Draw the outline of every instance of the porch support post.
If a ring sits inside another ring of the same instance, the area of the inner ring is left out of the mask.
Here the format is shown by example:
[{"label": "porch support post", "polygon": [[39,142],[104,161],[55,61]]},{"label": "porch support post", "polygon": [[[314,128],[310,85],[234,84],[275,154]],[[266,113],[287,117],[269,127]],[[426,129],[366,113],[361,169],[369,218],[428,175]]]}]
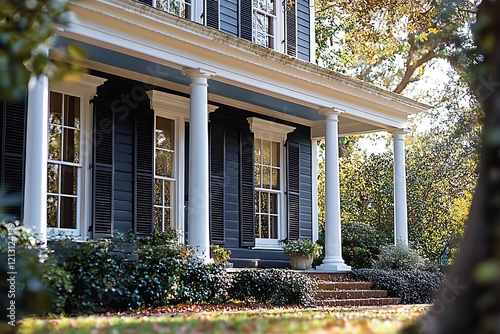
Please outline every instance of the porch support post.
[{"label": "porch support post", "polygon": [[38,77],[32,76],[28,85],[28,104],[27,117],[26,140],[25,180],[24,199],[24,225],[33,228],[33,232],[46,244],[47,238],[47,168],[48,146],[48,128],[49,108],[48,103],[49,85],[47,76],[41,75]]},{"label": "porch support post", "polygon": [[394,166],[394,223],[395,228],[394,230],[395,244],[399,241],[403,242],[406,245],[408,245],[408,235],[407,212],[406,182],[405,163],[405,158],[404,139],[405,131],[399,129],[392,132],[393,140]]},{"label": "porch support post", "polygon": [[338,125],[338,115],[343,111],[333,108],[323,108],[319,111],[325,115],[325,125],[326,129],[325,140],[325,257],[321,266],[317,267],[317,271],[330,272],[343,272],[350,271],[351,267],[346,265],[342,257],[341,238],[340,190],[339,169]]},{"label": "porch support post", "polygon": [[210,261],[209,234],[209,159],[208,132],[208,78],[215,73],[198,68],[196,69],[184,69],[182,73],[186,75],[191,79],[190,88],[190,127],[189,150],[189,170],[188,175],[189,179],[188,196],[189,194],[188,209],[188,244],[196,249],[198,256],[206,262]]}]

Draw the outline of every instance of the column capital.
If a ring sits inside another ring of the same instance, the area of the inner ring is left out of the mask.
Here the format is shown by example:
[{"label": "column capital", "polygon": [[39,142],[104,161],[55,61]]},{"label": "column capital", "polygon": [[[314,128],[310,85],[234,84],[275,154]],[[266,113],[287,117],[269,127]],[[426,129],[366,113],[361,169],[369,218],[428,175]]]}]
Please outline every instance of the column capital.
[{"label": "column capital", "polygon": [[326,116],[333,115],[337,115],[337,116],[345,112],[346,111],[335,107],[322,107],[317,110],[320,112],[320,113]]},{"label": "column capital", "polygon": [[203,78],[207,79],[210,77],[215,75],[217,73],[201,68],[183,68],[182,70],[182,74],[187,76],[192,80],[193,80],[197,78]]},{"label": "column capital", "polygon": [[387,131],[393,135],[393,138],[403,138],[405,134],[407,134],[411,132],[407,129],[403,128],[392,128]]}]

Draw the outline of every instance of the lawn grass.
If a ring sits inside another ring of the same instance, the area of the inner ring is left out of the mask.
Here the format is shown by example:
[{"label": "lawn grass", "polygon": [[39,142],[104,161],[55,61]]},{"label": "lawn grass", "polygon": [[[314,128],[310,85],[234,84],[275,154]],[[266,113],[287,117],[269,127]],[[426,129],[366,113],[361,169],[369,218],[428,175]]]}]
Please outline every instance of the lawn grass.
[{"label": "lawn grass", "polygon": [[428,306],[424,305],[400,305],[388,307],[340,309],[336,308],[306,309],[289,309],[283,308],[237,311],[227,312],[223,311],[175,314],[162,314],[146,316],[116,316],[104,317],[94,316],[71,318],[45,319],[38,319],[28,318],[23,321],[19,329],[19,333],[93,333],[110,333],[114,334],[123,333],[194,333],[218,333],[222,334],[233,333],[396,333],[401,327],[410,323],[426,311]]}]

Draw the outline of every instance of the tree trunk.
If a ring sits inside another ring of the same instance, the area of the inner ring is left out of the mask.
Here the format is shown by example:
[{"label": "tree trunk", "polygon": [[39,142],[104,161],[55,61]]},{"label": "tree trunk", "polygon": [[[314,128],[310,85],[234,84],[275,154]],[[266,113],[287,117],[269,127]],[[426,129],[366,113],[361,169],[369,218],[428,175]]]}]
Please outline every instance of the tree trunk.
[{"label": "tree trunk", "polygon": [[455,259],[455,264],[451,270],[448,281],[443,285],[438,293],[434,304],[425,315],[410,326],[402,330],[402,333],[425,333],[429,334],[464,333],[498,333],[500,326],[500,20],[496,18],[500,10],[500,0],[484,0],[479,7],[477,21],[473,28],[478,52],[484,56],[482,62],[471,71],[475,79],[476,94],[482,99],[485,112],[485,121],[482,140],[482,152],[480,162],[480,174],[469,215],[464,238],[460,250]]}]

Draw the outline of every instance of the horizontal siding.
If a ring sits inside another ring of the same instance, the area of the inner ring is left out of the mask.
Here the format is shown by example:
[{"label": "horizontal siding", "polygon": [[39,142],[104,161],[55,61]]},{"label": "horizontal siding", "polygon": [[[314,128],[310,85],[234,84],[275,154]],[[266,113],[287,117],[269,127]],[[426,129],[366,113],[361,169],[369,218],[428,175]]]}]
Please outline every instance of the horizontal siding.
[{"label": "horizontal siding", "polygon": [[297,40],[298,58],[307,61],[311,61],[310,58],[310,20],[309,4],[308,0],[297,0]]},{"label": "horizontal siding", "polygon": [[[231,250],[231,261],[238,267],[256,267],[267,268],[272,267],[290,268],[288,256],[280,250],[269,250],[245,248],[240,248],[239,217],[239,132],[241,128],[248,129],[247,117],[257,117],[267,119],[263,116],[225,106],[220,106],[218,110],[210,114],[210,123],[224,124],[226,131],[225,154],[224,197],[225,241],[224,248]],[[293,124],[297,129],[288,138],[300,143],[301,157],[299,169],[300,175],[300,233],[302,237],[312,238],[312,219],[311,164],[311,157],[310,128]]]}]

